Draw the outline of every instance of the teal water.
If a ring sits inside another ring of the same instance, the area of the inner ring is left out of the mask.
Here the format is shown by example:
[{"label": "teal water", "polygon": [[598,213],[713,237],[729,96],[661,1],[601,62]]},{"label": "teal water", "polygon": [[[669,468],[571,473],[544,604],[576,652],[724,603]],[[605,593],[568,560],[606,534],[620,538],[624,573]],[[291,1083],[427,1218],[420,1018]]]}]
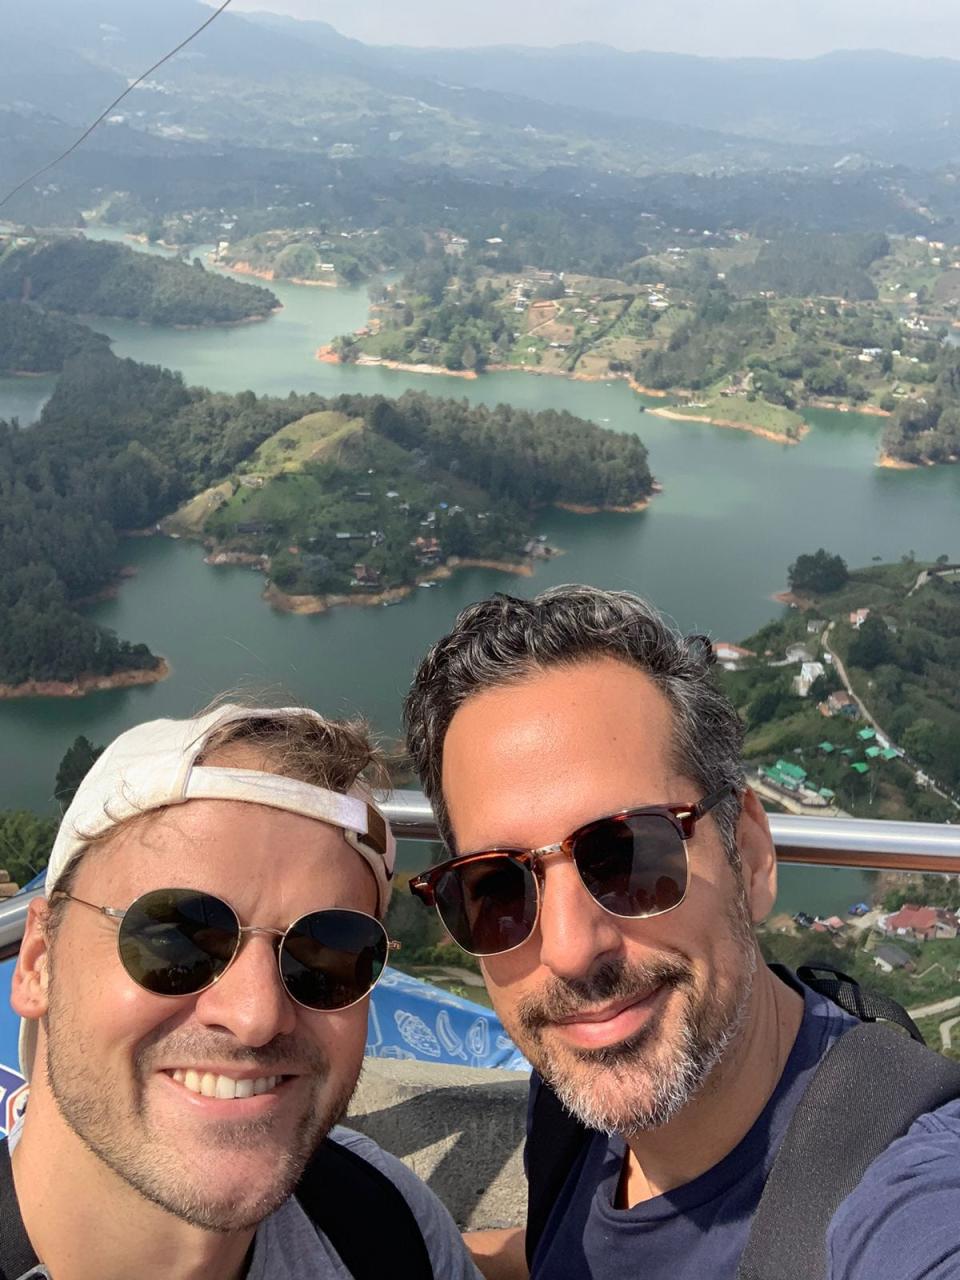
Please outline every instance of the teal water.
[{"label": "teal water", "polygon": [[[688,630],[707,631],[716,639],[738,640],[779,612],[771,595],[784,586],[787,566],[799,553],[825,546],[855,564],[896,558],[911,548],[919,557],[960,556],[960,467],[890,472],[873,467],[882,422],[862,415],[810,412],[811,432],[800,446],[778,445],[740,432],[662,419],[640,410],[643,402],[622,383],[572,382],[554,377],[504,373],[472,381],[318,363],[314,350],[338,333],[361,326],[367,315],[366,292],[273,285],[285,307],[268,321],[230,329],[179,331],[115,321],[99,321],[118,354],[180,369],[189,382],[224,390],[398,393],[409,387],[489,404],[505,401],[531,408],[564,408],[617,430],[640,433],[664,491],[643,514],[584,516],[552,511],[542,513],[537,527],[566,552],[528,578],[468,569],[434,590],[419,590],[396,607],[341,608],[313,618],[274,613],[259,598],[263,579],[248,569],[206,567],[199,547],[165,540],[132,540],[123,547],[122,562],[138,569],[114,600],[97,605],[90,614],[125,637],[144,641],[172,662],[173,675],[159,686],[94,695],[80,700],[46,699],[0,703],[0,807],[47,807],[58,759],[79,732],[101,743],[139,719],[192,711],[225,687],[281,688],[329,713],[362,711],[382,732],[396,733],[401,700],[419,655],[446,629],[461,606],[497,589],[524,595],[567,580],[634,589],[648,595]],[[838,910],[863,895],[863,879],[855,872],[815,872],[786,869],[782,903],[811,910]],[[9,414],[14,389],[0,380],[0,418]]]},{"label": "teal water", "polygon": [[45,403],[52,393],[56,383],[56,375],[27,376],[0,376],[0,419],[9,420],[17,419],[21,427],[26,427],[34,423],[39,417]]}]

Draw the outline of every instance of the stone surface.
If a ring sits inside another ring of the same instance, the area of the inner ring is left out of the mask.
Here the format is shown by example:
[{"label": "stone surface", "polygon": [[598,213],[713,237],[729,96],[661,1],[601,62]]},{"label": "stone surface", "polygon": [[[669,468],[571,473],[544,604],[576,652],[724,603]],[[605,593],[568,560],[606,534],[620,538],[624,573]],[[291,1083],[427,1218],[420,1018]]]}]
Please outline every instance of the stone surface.
[{"label": "stone surface", "polygon": [[400,1158],[438,1194],[461,1227],[473,1229],[522,1225],[526,1215],[526,1188],[522,1159],[529,1077],[525,1073],[443,1066],[416,1061],[367,1059],[346,1123],[363,1132]]}]

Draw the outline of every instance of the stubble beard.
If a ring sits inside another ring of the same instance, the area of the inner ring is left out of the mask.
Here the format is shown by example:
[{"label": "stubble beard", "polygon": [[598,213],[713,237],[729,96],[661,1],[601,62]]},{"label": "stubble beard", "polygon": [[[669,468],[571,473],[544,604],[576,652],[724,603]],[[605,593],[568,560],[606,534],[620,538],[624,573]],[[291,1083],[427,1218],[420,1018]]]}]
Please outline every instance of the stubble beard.
[{"label": "stubble beard", "polygon": [[[53,1098],[67,1126],[105,1166],[152,1203],[194,1227],[223,1234],[254,1228],[283,1204],[293,1192],[308,1161],[329,1131],[345,1114],[359,1077],[361,1063],[330,1095],[330,1063],[317,1046],[282,1036],[261,1049],[238,1052],[235,1040],[229,1047],[214,1037],[180,1032],[143,1044],[133,1066],[133,1099],[125,1103],[123,1092],[85,1070],[85,1064],[96,1059],[85,1051],[81,1030],[64,1017],[51,980],[48,1013],[45,1020],[47,1077]],[[152,1063],[171,1060],[198,1061],[212,1052],[218,1061],[269,1075],[297,1063],[297,1070],[314,1077],[312,1098],[291,1133],[280,1117],[204,1126],[202,1159],[194,1161],[194,1151],[181,1149],[179,1134],[161,1129],[148,1113],[144,1085],[153,1072]],[[218,1156],[228,1163],[234,1155],[273,1148],[268,1174],[261,1183],[217,1197],[211,1188],[209,1160]],[[281,1123],[289,1136],[281,1141]]]},{"label": "stubble beard", "polygon": [[[668,954],[640,964],[614,959],[600,964],[585,980],[556,980],[519,1003],[507,1029],[564,1106],[587,1129],[626,1137],[665,1126],[695,1097],[741,1033],[747,1018],[756,967],[756,947],[745,903],[738,900],[727,916],[737,952],[727,989],[710,980],[700,990],[692,966],[679,954]],[[556,1044],[555,1036],[543,1035],[552,1024],[586,1008],[626,999],[660,988],[660,1007],[635,1037],[594,1051]]]}]

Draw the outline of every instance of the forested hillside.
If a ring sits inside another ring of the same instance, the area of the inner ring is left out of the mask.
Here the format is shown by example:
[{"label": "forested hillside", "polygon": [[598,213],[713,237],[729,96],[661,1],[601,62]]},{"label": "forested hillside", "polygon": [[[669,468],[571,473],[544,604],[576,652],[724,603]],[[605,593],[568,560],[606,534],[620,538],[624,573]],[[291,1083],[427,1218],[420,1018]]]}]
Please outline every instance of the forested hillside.
[{"label": "forested hillside", "polygon": [[638,437],[594,426],[566,412],[544,411],[533,413],[502,404],[491,410],[483,406],[469,408],[464,401],[438,401],[410,391],[396,401],[378,399],[367,411],[372,429],[409,449],[422,449],[441,467],[457,470],[498,499],[507,499],[529,508],[561,502],[610,507],[631,505],[649,496],[652,484],[646,449]]},{"label": "forested hillside", "polygon": [[116,531],[153,522],[195,486],[220,473],[299,409],[284,402],[258,402],[254,396],[220,397],[186,389],[179,375],[114,357],[108,350],[96,350],[69,361],[38,425],[25,432],[0,422],[0,683],[16,684],[29,680],[68,680],[80,674],[103,675],[156,663],[146,647],[118,639],[76,611],[75,602],[102,589],[116,575]]},{"label": "forested hillside", "polygon": [[940,369],[932,395],[903,404],[898,410],[884,433],[883,448],[888,457],[912,464],[919,464],[956,461],[960,456],[960,358],[955,353],[957,348],[949,348],[941,358]]},{"label": "forested hillside", "polygon": [[736,291],[744,293],[772,292],[782,296],[805,297],[832,297],[853,300],[871,300],[877,297],[876,285],[866,271],[873,262],[889,253],[890,245],[887,236],[880,234],[826,236],[798,235],[771,240],[763,245],[754,263],[736,268],[731,274],[731,285]]},{"label": "forested hillside", "polygon": [[93,241],[71,236],[43,242],[8,253],[0,262],[0,299],[30,301],[49,311],[71,314],[111,316],[160,324],[196,325],[226,323],[267,317],[280,303],[268,289],[236,282],[205,270],[198,258],[190,266],[182,261],[145,255],[123,245]]},{"label": "forested hillside", "polygon": [[74,321],[46,314],[30,306],[16,302],[0,300],[0,373],[47,373],[60,371],[66,360],[81,353],[107,349],[107,338]]}]

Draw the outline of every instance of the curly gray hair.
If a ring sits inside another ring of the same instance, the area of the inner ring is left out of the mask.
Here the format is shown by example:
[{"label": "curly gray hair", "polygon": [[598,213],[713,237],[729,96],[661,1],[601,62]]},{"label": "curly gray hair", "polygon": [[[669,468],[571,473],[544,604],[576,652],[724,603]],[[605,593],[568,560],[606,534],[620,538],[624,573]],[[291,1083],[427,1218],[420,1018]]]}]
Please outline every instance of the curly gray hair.
[{"label": "curly gray hair", "polygon": [[714,684],[709,671],[714,661],[711,643],[703,636],[683,637],[643,597],[579,585],[555,587],[529,600],[498,594],[465,608],[449,633],[433,645],[421,662],[403,709],[408,746],[445,842],[455,853],[455,843],[442,791],[443,741],[456,710],[475,693],[523,679],[538,670],[608,655],[640,668],[667,698],[675,714],[672,750],[676,768],[693,778],[707,795],[733,783],[737,791],[720,802],[714,813],[729,860],[738,866],[736,827],[745,779],[740,757],[744,729],[733,706]]}]

